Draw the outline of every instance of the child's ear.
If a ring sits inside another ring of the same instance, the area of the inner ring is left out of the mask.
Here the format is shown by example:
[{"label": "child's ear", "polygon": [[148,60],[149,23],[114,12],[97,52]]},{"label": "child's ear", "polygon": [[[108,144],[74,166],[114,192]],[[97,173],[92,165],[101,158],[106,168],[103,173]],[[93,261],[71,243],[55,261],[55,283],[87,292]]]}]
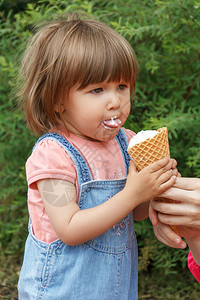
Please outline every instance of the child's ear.
[{"label": "child's ear", "polygon": [[54,110],[58,113],[63,113],[65,109],[64,105],[61,103],[57,104],[54,105]]}]

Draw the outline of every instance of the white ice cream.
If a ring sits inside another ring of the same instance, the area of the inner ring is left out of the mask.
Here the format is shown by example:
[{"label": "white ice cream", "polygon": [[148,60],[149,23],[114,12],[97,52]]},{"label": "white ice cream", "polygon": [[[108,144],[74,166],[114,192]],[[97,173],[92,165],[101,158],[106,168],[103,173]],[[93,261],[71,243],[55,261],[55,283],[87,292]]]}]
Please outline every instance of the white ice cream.
[{"label": "white ice cream", "polygon": [[154,130],[144,130],[146,131],[141,131],[139,132],[134,136],[132,138],[129,143],[128,149],[129,148],[130,148],[144,141],[149,138],[153,138],[157,133],[159,133],[158,131]]}]

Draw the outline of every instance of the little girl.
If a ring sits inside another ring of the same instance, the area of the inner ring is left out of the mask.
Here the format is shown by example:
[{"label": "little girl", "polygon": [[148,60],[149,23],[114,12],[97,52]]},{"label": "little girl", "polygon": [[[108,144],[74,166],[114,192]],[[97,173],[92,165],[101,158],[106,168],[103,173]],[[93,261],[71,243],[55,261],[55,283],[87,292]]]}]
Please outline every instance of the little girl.
[{"label": "little girl", "polygon": [[133,218],[140,221],[148,216],[148,201],[171,187],[176,182],[176,160],[165,158],[155,163],[138,173],[133,165],[129,163],[129,157],[126,150],[128,142],[134,133],[122,127],[130,113],[130,94],[134,92],[138,68],[135,54],[126,40],[106,25],[93,20],[84,20],[76,17],[51,23],[39,30],[33,38],[25,53],[22,66],[24,82],[21,92],[27,120],[30,129],[37,134],[45,133],[37,142],[26,164],[28,187],[28,207],[30,216],[29,233],[26,243],[24,258],[18,285],[19,299],[28,300],[40,299],[47,300],[115,300],[137,299],[137,285],[138,267],[137,244],[134,231]]}]

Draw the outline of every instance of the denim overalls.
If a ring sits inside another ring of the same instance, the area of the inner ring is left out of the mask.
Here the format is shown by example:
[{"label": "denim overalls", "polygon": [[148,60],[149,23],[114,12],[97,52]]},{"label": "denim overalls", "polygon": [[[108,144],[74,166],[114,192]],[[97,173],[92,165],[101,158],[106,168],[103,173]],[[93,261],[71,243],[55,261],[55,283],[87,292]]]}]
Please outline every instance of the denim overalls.
[{"label": "denim overalls", "polygon": [[[24,258],[23,264],[18,285],[19,296],[19,300],[128,300],[137,300],[138,272],[138,262],[137,243],[133,223],[132,212],[120,222],[116,224],[109,230],[96,238],[77,246],[68,246],[58,239],[50,244],[40,241],[32,234],[31,225],[31,221],[29,224],[29,234],[26,242]],[[48,133],[40,138],[36,144],[43,139],[52,139],[57,141],[70,155],[76,166],[79,185],[79,205],[80,209],[87,209],[99,205],[107,200],[123,189],[126,179],[119,180],[97,181],[93,181],[88,165],[76,148],[60,135],[53,133]],[[123,155],[126,171],[128,173],[129,157],[126,151],[127,147],[127,138],[122,128],[116,137],[116,139]]]}]

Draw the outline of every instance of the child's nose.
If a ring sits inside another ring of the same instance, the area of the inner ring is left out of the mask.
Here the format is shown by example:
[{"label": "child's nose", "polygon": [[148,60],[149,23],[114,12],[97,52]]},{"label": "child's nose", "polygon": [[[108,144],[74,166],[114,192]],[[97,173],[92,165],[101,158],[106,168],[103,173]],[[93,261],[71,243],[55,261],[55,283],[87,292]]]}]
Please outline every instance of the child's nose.
[{"label": "child's nose", "polygon": [[118,94],[116,93],[111,93],[109,96],[108,100],[107,109],[110,110],[115,109],[115,110],[119,108],[120,106],[120,98]]}]

